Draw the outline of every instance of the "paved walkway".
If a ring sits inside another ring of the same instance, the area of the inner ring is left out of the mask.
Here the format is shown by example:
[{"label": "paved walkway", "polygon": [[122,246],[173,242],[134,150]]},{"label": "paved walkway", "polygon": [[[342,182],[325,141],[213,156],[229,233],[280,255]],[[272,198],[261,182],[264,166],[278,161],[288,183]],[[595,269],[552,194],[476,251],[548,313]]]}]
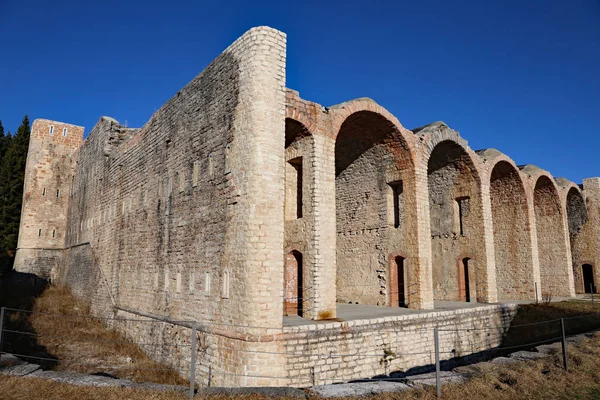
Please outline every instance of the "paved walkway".
[{"label": "paved walkway", "polygon": [[[425,314],[440,311],[463,309],[469,309],[491,305],[506,304],[528,304],[535,303],[535,301],[523,300],[507,300],[496,303],[482,303],[470,302],[448,301],[434,301],[434,309],[430,310],[412,309],[398,307],[394,307],[354,304],[337,303],[337,319],[334,321],[343,321],[380,318],[384,317],[415,314]],[[283,326],[294,326],[314,324],[324,324],[332,321],[317,321],[307,320],[297,316],[287,316],[283,318]],[[552,300],[557,302],[559,301],[572,300],[576,298],[556,298]]]}]

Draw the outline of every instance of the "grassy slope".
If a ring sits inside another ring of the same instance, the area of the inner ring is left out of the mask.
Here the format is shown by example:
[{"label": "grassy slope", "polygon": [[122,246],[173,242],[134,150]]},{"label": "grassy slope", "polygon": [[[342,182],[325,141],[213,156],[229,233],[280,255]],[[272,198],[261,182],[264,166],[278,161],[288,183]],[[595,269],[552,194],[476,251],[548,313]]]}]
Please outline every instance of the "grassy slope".
[{"label": "grassy slope", "polygon": [[[29,318],[28,323],[37,335],[37,344],[43,346],[49,354],[61,360],[53,369],[58,370],[68,370],[86,373],[103,372],[119,377],[141,382],[151,382],[187,385],[187,381],[182,379],[174,370],[163,364],[157,363],[144,354],[139,347],[115,330],[107,329],[101,320],[90,317],[89,305],[74,297],[67,288],[50,287],[36,300],[32,314],[9,314],[9,317]],[[74,317],[60,317],[59,314],[66,314]],[[32,363],[39,362],[31,358]],[[119,367],[112,368],[106,366]]]},{"label": "grassy slope", "polygon": [[[542,360],[526,362],[510,366],[482,365],[481,375],[472,379],[467,384],[443,386],[442,398],[448,400],[480,399],[485,400],[558,399],[562,400],[585,399],[600,399],[600,370],[597,366],[597,361],[600,357],[600,334],[595,334],[581,343],[568,346],[570,372],[563,371],[561,356],[557,354]],[[35,399],[43,400],[56,399],[74,400],[79,399],[121,400],[138,399],[174,400],[187,398],[185,394],[153,392],[131,389],[78,387],[34,378],[0,377],[0,398],[8,400]],[[435,390],[430,388],[406,392],[385,394],[371,397],[370,400],[407,400],[411,399],[431,400],[435,399]],[[241,397],[251,400],[263,399],[263,397],[253,395]],[[212,399],[229,399],[234,397],[228,396],[211,396]]]}]

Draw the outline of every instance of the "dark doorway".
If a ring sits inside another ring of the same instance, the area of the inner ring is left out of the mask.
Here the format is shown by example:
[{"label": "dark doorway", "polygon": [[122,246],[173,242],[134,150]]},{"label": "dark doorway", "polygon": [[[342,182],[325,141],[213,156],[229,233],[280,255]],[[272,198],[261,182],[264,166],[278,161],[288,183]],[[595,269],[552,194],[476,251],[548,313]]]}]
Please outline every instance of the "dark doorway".
[{"label": "dark doorway", "polygon": [[459,281],[460,291],[460,299],[467,302],[471,302],[470,295],[469,270],[469,258],[463,258],[460,269],[460,277]]},{"label": "dark doorway", "polygon": [[302,254],[299,252],[294,250],[287,254],[286,259],[284,282],[284,315],[294,315],[303,316],[303,305],[304,301],[303,296],[303,267]]},{"label": "dark doorway", "polygon": [[582,266],[582,270],[584,289],[584,293],[591,293],[595,292],[594,271],[592,265],[588,264],[583,264]]},{"label": "dark doorway", "polygon": [[400,256],[394,257],[394,261],[391,266],[390,287],[390,306],[397,307],[407,307],[407,299],[405,287],[406,287],[405,271],[404,264],[405,259]]}]

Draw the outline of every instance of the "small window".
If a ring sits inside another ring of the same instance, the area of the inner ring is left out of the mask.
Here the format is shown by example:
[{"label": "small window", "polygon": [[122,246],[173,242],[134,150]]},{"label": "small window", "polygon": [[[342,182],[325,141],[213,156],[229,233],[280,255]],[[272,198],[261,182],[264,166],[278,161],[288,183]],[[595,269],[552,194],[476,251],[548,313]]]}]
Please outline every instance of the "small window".
[{"label": "small window", "polygon": [[189,292],[193,292],[194,291],[195,283],[195,275],[194,271],[191,271],[189,277]]},{"label": "small window", "polygon": [[56,193],[56,197],[59,198],[60,196],[60,189],[57,189]]},{"label": "small window", "polygon": [[458,229],[461,236],[465,235],[465,219],[469,212],[470,206],[470,197],[461,197],[456,199],[458,215]]},{"label": "small window", "polygon": [[211,179],[214,177],[214,164],[213,155],[211,154],[209,154],[208,161],[208,174]]},{"label": "small window", "polygon": [[210,272],[206,271],[208,272],[205,272],[205,296],[209,296],[210,295],[210,291],[211,281]]},{"label": "small window", "polygon": [[177,272],[176,279],[176,289],[177,293],[181,293],[182,281],[182,279],[181,272]]},{"label": "small window", "polygon": [[38,232],[38,237],[41,237],[42,231],[42,229],[39,229]]},{"label": "small window", "polygon": [[55,228],[52,232],[52,238],[55,238],[56,236],[56,232]]},{"label": "small window", "polygon": [[159,273],[160,272],[156,271],[154,277],[154,288],[157,289],[159,285]]},{"label": "small window", "polygon": [[46,190],[44,187],[42,191],[42,196],[45,196],[46,192]]},{"label": "small window", "polygon": [[49,134],[52,135],[54,134],[54,126],[51,125],[49,129]]},{"label": "small window", "polygon": [[63,137],[66,137],[67,135],[67,128],[63,128]]},{"label": "small window", "polygon": [[193,165],[192,185],[194,187],[196,187],[198,183],[199,171],[200,163],[199,161],[195,161]]},{"label": "small window", "polygon": [[404,209],[403,186],[402,181],[396,181],[394,182],[390,182],[389,185],[391,189],[392,197],[392,202],[393,212],[390,214],[393,215],[393,224],[394,228],[398,228],[402,225],[402,221]]},{"label": "small window", "polygon": [[229,273],[230,272],[227,271],[223,272],[222,291],[222,298],[226,299],[229,298]]}]

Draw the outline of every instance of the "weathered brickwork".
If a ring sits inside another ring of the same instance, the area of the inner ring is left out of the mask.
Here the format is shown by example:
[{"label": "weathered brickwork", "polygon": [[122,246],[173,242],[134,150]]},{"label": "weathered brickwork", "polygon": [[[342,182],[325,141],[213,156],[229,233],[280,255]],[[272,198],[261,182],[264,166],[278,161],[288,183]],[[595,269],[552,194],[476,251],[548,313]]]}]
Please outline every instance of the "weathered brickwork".
[{"label": "weathered brickwork", "polygon": [[[499,300],[532,300],[543,295],[566,296],[595,289],[600,261],[600,178],[586,179],[581,187],[531,165],[518,167],[509,157],[493,149],[474,151],[459,134],[440,121],[411,131],[374,100],[363,98],[328,107],[301,99],[298,92],[285,88],[286,35],[266,26],[247,31],[139,128],[128,128],[109,117],[102,117],[83,142],[83,128],[49,120],[34,121],[27,164],[22,219],[15,268],[68,284],[76,294],[90,300],[94,314],[117,319],[114,326],[141,343],[157,340],[164,345],[145,350],[185,373],[189,369],[191,326],[198,327],[198,377],[201,383],[217,385],[303,385],[366,377],[431,363],[433,326],[498,327],[488,336],[460,330],[442,334],[442,346],[456,356],[472,354],[499,345],[516,309],[512,306],[492,306],[336,323],[336,302],[431,310],[435,300],[493,303]],[[293,327],[285,324],[299,317],[322,322]],[[397,356],[383,361],[389,349]]]}]

